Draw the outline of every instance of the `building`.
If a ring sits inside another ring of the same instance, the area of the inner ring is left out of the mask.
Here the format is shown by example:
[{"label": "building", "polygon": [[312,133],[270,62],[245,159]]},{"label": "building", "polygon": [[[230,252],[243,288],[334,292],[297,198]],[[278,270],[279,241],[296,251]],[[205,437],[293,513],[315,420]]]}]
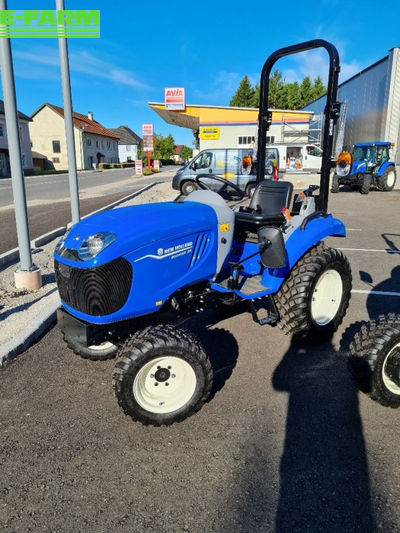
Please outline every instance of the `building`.
[{"label": "building", "polygon": [[141,142],[141,138],[126,125],[122,125],[117,128],[110,128],[109,132],[110,131],[119,137],[118,146],[119,162],[123,163],[124,162],[134,161],[138,158],[138,154],[139,146]]},{"label": "building", "polygon": [[172,158],[176,164],[180,164],[183,162],[182,155],[182,151],[184,147],[184,145],[178,145],[176,146],[175,146],[173,151]]},{"label": "building", "polygon": [[[191,129],[194,133],[196,148],[200,150],[211,148],[247,148],[253,146],[258,126],[258,108],[249,108],[222,106],[211,106],[187,105],[185,111],[176,111],[166,110],[164,104],[158,103],[147,104],[167,123]],[[314,114],[310,111],[272,110],[272,122],[267,139],[268,144],[301,143],[314,142],[319,144],[319,137],[315,139],[310,139],[310,129]],[[319,132],[319,128],[315,128],[314,132]]]},{"label": "building", "polygon": [[[33,150],[47,157],[46,167],[58,170],[68,169],[67,151],[63,108],[45,102],[32,114],[29,128]],[[85,115],[74,112],[73,119],[77,169],[89,169],[101,162],[118,163],[118,135],[107,129],[94,119],[92,111]]]},{"label": "building", "polygon": [[[32,172],[33,168],[30,137],[29,132],[29,126],[30,118],[26,115],[18,111],[18,118],[20,135],[20,139],[22,158],[22,162],[23,168],[26,173]],[[10,170],[9,155],[7,133],[4,106],[4,102],[0,99],[0,178],[10,176]]]},{"label": "building", "polygon": [[[346,103],[346,111],[343,146],[350,150],[354,142],[389,141],[394,144],[391,156],[399,166],[400,162],[400,152],[399,148],[400,138],[400,47],[395,47],[389,51],[389,54],[339,85],[338,100]],[[307,109],[319,113],[324,109],[326,97],[322,97],[307,105]]]}]

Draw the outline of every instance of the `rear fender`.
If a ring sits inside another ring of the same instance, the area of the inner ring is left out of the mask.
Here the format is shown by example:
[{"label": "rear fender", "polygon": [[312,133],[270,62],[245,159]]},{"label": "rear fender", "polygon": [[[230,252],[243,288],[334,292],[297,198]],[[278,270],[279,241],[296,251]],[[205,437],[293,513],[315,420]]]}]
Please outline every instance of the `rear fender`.
[{"label": "rear fender", "polygon": [[304,254],[319,242],[325,238],[331,236],[346,237],[345,225],[339,220],[329,215],[325,218],[318,218],[310,221],[303,230],[299,227],[292,233],[286,241],[287,262],[284,268],[273,269],[269,268],[264,270],[262,282],[269,289],[267,293],[274,293],[278,291],[284,280],[288,275],[294,266],[301,258]]},{"label": "rear fender", "polygon": [[385,172],[388,167],[394,167],[394,163],[389,161],[387,161],[383,163],[382,164],[379,168],[376,174],[377,177],[380,177]]}]

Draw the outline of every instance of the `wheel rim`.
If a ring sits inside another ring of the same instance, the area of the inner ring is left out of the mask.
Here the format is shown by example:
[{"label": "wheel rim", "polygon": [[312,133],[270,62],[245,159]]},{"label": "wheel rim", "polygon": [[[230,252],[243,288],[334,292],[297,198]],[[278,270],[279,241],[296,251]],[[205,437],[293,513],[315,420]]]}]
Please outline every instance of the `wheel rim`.
[{"label": "wheel rim", "polygon": [[311,316],[314,322],[320,326],[325,326],[333,320],[337,313],[341,302],[343,291],[343,283],[340,274],[336,270],[331,269],[327,270],[321,275],[316,284],[313,291],[311,301]]},{"label": "wheel rim", "polygon": [[391,379],[387,373],[388,362],[390,358],[394,352],[400,349],[400,343],[398,343],[390,350],[386,357],[382,366],[382,379],[385,386],[391,393],[396,395],[400,395],[400,387]]},{"label": "wheel rim", "polygon": [[394,185],[395,179],[395,174],[393,170],[390,170],[387,175],[387,185],[388,187],[392,187]]},{"label": "wheel rim", "polygon": [[191,399],[195,391],[197,382],[195,372],[189,363],[179,357],[162,357],[154,359],[142,367],[137,374],[134,380],[133,389],[134,398],[142,408],[150,412],[160,414],[170,413],[184,407]]},{"label": "wheel rim", "polygon": [[187,185],[186,183],[185,189],[187,193],[190,193],[195,191],[195,186],[189,183]]},{"label": "wheel rim", "polygon": [[105,341],[101,343],[96,345],[92,345],[88,347],[90,349],[96,351],[102,351],[107,350],[111,348],[115,347],[115,345],[108,341]]}]

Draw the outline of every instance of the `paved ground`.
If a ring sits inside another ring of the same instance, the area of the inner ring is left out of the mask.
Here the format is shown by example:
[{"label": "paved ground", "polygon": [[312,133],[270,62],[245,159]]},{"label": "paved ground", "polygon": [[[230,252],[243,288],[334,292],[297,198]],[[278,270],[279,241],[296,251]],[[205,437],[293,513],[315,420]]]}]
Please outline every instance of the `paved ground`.
[{"label": "paved ground", "polygon": [[[46,233],[50,230],[67,224],[71,219],[71,210],[69,198],[68,174],[31,177],[25,179],[28,208],[28,214],[31,240]],[[85,215],[117,200],[155,181],[170,181],[177,167],[164,167],[161,172],[153,176],[138,178],[133,175],[133,169],[119,169],[100,172],[79,172],[80,204],[81,214]],[[0,254],[18,246],[15,225],[15,219],[10,179],[1,179],[0,184]]]},{"label": "paved ground", "polygon": [[368,196],[345,192],[331,196],[331,210],[345,221],[349,229],[348,238],[330,240],[347,251],[353,270],[355,292],[345,322],[331,343],[315,348],[294,345],[276,328],[258,327],[248,313],[238,308],[236,316],[208,313],[192,322],[190,327],[199,332],[205,347],[213,353],[218,378],[214,397],[196,416],[169,428],[148,428],[132,422],[119,409],[110,389],[113,361],[94,363],[78,358],[65,347],[58,329],[53,329],[41,341],[0,372],[0,530],[8,531],[189,532],[311,532],[400,531],[400,485],[399,412],[381,407],[356,391],[349,378],[343,354],[337,351],[344,331],[355,322],[399,307],[400,268],[399,263],[400,233],[399,193],[372,193]]}]

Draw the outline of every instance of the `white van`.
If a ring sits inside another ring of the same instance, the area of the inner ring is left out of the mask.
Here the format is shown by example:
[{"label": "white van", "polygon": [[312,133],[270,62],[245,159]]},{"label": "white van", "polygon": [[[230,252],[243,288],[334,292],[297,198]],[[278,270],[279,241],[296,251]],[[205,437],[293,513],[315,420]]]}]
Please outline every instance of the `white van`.
[{"label": "white van", "polygon": [[322,161],[322,149],[315,145],[311,144],[294,143],[285,145],[275,144],[274,147],[278,149],[280,157],[279,158],[280,162],[279,171],[281,172],[286,171],[313,170],[320,170]]}]

